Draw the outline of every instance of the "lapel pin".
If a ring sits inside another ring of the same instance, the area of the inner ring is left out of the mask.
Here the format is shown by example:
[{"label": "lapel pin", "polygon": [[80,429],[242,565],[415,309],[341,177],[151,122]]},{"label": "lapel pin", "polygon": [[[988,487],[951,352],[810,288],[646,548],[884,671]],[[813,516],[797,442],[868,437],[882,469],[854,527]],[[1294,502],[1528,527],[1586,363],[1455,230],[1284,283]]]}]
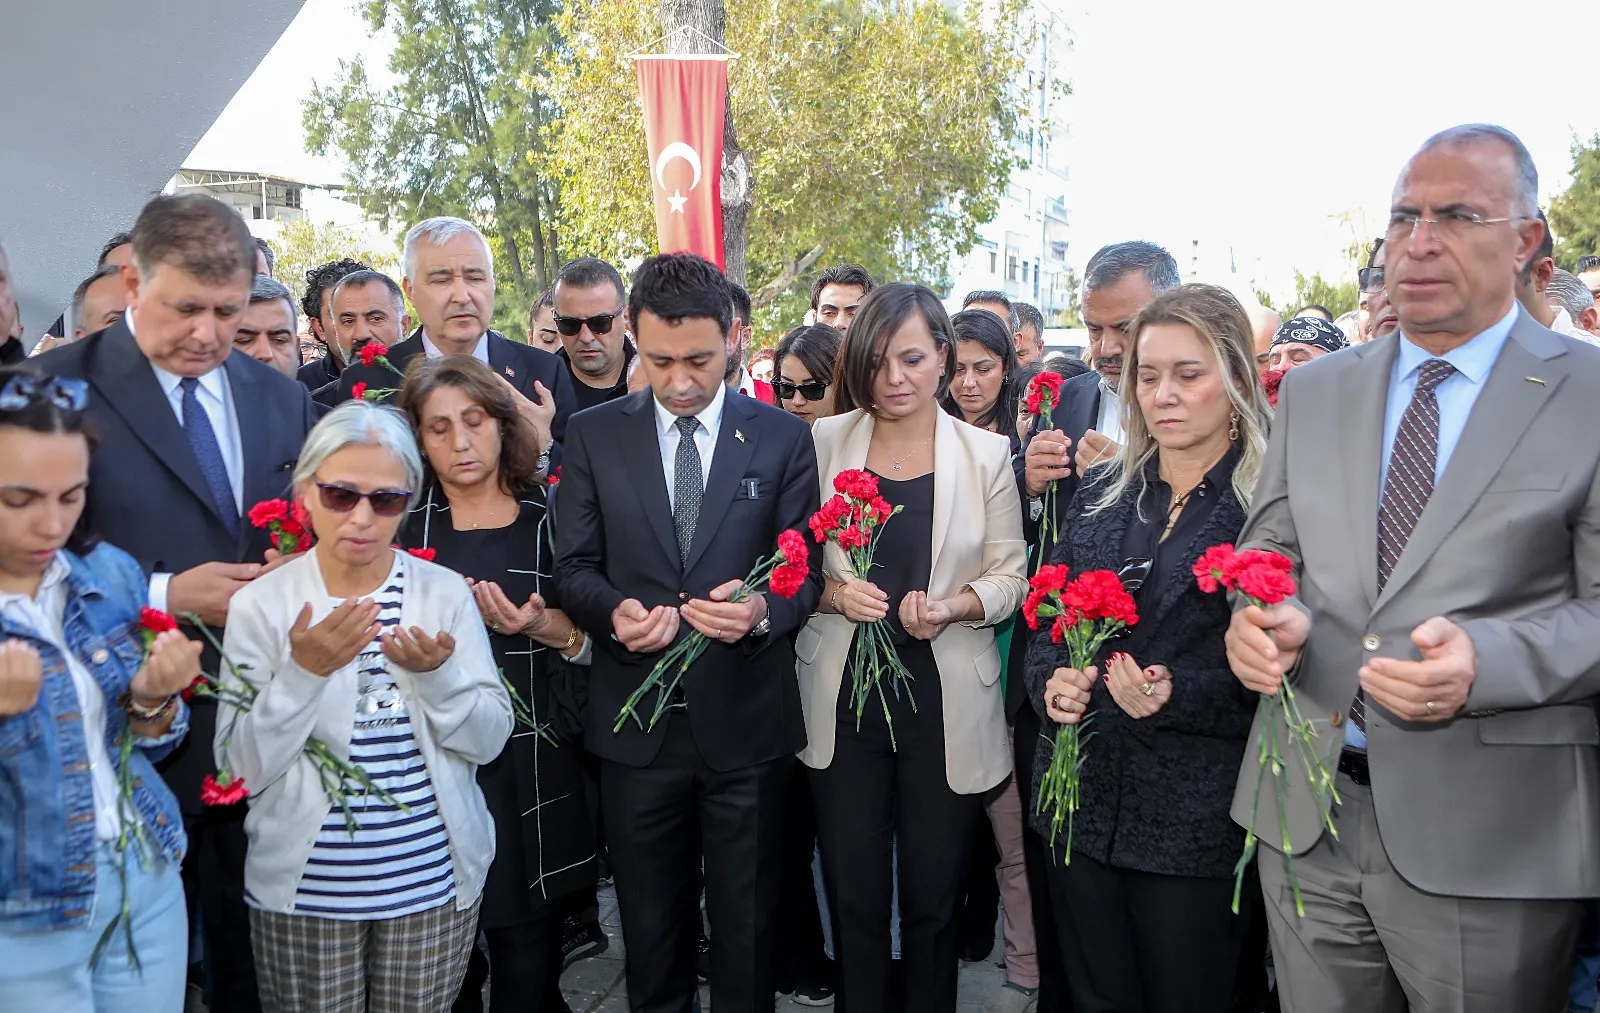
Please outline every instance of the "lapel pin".
[{"label": "lapel pin", "polygon": [[514,369],[508,366],[505,370],[506,376],[514,378],[515,374]]},{"label": "lapel pin", "polygon": [[745,442],[745,437],[741,430],[735,429],[734,434],[735,439],[742,443]]},{"label": "lapel pin", "polygon": [[1542,386],[1546,386],[1546,381],[1538,377],[1529,375],[1525,377],[1525,380],[1531,382],[1536,383]]}]

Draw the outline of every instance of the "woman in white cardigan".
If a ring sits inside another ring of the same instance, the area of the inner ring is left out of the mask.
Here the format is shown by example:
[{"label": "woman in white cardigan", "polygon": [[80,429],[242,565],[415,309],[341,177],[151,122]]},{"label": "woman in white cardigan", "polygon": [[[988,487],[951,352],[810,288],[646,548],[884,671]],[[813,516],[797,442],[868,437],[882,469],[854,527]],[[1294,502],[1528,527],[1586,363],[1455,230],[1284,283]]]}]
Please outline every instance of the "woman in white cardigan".
[{"label": "woman in white cardigan", "polygon": [[[243,588],[232,600],[224,647],[228,659],[259,691],[249,711],[220,710],[215,744],[219,761],[250,790],[245,885],[263,1008],[296,1013],[367,1008],[424,1013],[448,1010],[457,994],[474,938],[480,894],[494,851],[493,823],[474,776],[476,767],[499,754],[512,728],[512,715],[472,593],[460,575],[392,548],[398,527],[420,486],[423,467],[409,426],[395,410],[355,401],[336,408],[309,434],[294,473],[295,496],[307,507],[316,547]],[[304,750],[311,739],[364,770],[387,794],[367,794],[347,785],[355,829],[325,790],[322,772]]]},{"label": "woman in white cardigan", "polygon": [[[835,916],[841,995],[851,1009],[890,1010],[890,910],[896,845],[906,1009],[924,1013],[951,1013],[956,1007],[958,911],[971,834],[982,816],[983,796],[1012,771],[994,629],[1020,607],[1026,588],[1020,501],[1010,463],[1009,440],[954,419],[939,406],[955,368],[951,324],[935,294],[920,286],[890,284],[871,293],[847,335],[838,370],[839,396],[860,408],[817,421],[813,429],[824,500],[838,472],[863,468],[878,475],[881,495],[904,510],[883,527],[872,574],[852,574],[839,547],[830,542],[824,556],[826,583],[819,612],[799,634],[796,649],[809,744],[799,757],[811,769],[825,873]],[[860,624],[886,618],[900,656],[913,676],[909,696],[874,695],[860,716],[850,702],[848,659]]]}]

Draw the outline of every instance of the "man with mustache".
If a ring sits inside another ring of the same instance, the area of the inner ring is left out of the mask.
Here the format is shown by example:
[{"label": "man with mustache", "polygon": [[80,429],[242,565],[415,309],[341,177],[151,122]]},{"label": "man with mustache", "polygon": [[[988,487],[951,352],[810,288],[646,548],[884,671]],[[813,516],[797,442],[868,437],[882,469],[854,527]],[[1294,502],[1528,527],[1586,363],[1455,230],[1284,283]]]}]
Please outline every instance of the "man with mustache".
[{"label": "man with mustache", "polygon": [[1361,291],[1366,295],[1368,311],[1366,341],[1371,341],[1389,335],[1398,325],[1398,316],[1389,302],[1385,285],[1384,254],[1384,240],[1381,236],[1375,244],[1367,267],[1358,273]]}]

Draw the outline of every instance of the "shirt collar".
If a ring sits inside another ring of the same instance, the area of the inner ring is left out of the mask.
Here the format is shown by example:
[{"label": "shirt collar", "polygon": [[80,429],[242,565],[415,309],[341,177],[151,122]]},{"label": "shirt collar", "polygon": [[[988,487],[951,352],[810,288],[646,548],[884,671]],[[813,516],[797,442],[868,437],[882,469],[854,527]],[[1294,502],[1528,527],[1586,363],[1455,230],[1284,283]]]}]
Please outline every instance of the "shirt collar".
[{"label": "shirt collar", "polygon": [[[708,432],[714,436],[718,433],[727,395],[728,385],[718,382],[716,392],[710,404],[695,416]],[[651,399],[655,410],[659,435],[664,435],[674,428],[677,417],[665,408],[652,393]]]},{"label": "shirt collar", "polygon": [[[1441,356],[1437,356],[1455,367],[1456,372],[1474,385],[1481,385],[1500,354],[1518,317],[1519,307],[1515,302],[1504,317],[1466,342]],[[1407,378],[1418,371],[1424,362],[1436,357],[1401,333],[1397,363],[1400,378]]]},{"label": "shirt collar", "polygon": [[[488,364],[487,344],[488,331],[485,331],[470,354],[479,361]],[[425,356],[430,359],[446,354],[435,345],[424,330],[421,335]]]},{"label": "shirt collar", "polygon": [[40,600],[51,590],[67,581],[71,572],[71,568],[63,554],[58,550],[53,556],[43,575],[37,593],[31,598],[25,595],[0,592],[0,605]]},{"label": "shirt collar", "polygon": [[[223,368],[219,367],[199,378],[199,387],[220,401],[224,399]],[[184,378],[169,372],[146,359],[164,394],[170,398],[181,383]]]}]

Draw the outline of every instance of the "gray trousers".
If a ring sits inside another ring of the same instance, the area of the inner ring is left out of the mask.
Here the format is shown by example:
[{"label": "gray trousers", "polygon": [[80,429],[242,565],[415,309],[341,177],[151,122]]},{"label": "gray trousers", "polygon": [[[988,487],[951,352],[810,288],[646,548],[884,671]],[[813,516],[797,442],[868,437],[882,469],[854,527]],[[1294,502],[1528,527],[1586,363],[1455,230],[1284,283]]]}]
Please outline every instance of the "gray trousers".
[{"label": "gray trousers", "polygon": [[[1582,912],[1579,901],[1473,899],[1426,894],[1403,880],[1387,860],[1369,790],[1340,774],[1336,785],[1343,802],[1334,815],[1340,838],[1327,835],[1294,863],[1305,907],[1304,919],[1297,916],[1284,855],[1263,845],[1259,851],[1260,876],[1268,915],[1279,997],[1284,1013],[1407,1013],[1564,1013],[1566,1006],[1571,965]],[[1449,846],[1448,830],[1440,830],[1441,846]]]}]

